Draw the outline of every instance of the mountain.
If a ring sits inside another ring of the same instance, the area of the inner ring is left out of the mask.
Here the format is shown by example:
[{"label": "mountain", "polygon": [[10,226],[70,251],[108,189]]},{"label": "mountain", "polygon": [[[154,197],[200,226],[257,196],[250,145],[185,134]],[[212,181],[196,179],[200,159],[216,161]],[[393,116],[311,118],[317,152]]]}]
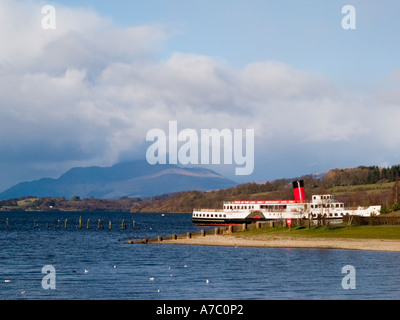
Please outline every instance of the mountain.
[{"label": "mountain", "polygon": [[22,182],[0,193],[0,199],[8,199],[26,196],[47,197],[62,197],[71,198],[76,195],[82,198],[93,197],[103,199],[117,199],[121,197],[150,197],[162,194],[192,190],[208,191],[236,186],[237,183],[225,178],[214,171],[202,168],[181,168],[175,165],[150,165],[145,161],[138,160],[130,162],[121,163],[108,167],[80,167],[72,168],[57,179],[45,178],[29,182]]}]

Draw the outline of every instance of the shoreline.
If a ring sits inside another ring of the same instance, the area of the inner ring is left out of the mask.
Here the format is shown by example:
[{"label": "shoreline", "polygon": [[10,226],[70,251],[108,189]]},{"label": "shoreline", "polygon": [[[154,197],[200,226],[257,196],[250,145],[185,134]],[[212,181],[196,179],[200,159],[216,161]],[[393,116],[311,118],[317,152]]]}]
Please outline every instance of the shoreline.
[{"label": "shoreline", "polygon": [[177,238],[179,239],[167,239],[156,242],[148,242],[152,244],[187,245],[214,246],[247,247],[282,248],[337,249],[375,251],[379,251],[400,252],[400,240],[376,239],[359,239],[337,238],[333,239],[329,238],[309,238],[273,237],[254,237],[244,238],[231,235],[209,235],[205,236],[198,236],[187,239]]}]

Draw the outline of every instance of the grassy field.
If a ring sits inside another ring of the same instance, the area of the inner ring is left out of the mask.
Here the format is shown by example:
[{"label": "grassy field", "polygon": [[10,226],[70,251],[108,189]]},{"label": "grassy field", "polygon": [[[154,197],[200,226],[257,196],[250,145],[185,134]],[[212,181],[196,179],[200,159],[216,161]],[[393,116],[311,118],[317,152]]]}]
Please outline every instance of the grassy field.
[{"label": "grassy field", "polygon": [[400,226],[353,226],[337,225],[339,226],[319,227],[314,227],[308,228],[302,227],[296,228],[292,228],[290,232],[288,228],[266,228],[250,230],[237,233],[234,236],[246,238],[260,238],[258,239],[275,237],[306,238],[342,238],[365,239],[400,239]]},{"label": "grassy field", "polygon": [[361,191],[362,192],[366,192],[367,194],[371,194],[384,192],[391,191],[395,183],[396,182],[389,182],[385,183],[382,183],[361,185],[347,186],[341,186],[333,187],[329,189],[329,192],[336,195],[347,194],[349,194]]}]

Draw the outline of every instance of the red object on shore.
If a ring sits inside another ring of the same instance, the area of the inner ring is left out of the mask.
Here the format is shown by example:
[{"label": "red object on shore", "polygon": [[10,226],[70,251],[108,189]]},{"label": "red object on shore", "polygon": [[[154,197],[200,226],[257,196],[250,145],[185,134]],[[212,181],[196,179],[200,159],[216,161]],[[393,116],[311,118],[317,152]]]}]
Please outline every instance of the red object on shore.
[{"label": "red object on shore", "polygon": [[292,222],[292,219],[290,218],[287,219],[287,224],[289,227],[289,232],[290,230]]}]

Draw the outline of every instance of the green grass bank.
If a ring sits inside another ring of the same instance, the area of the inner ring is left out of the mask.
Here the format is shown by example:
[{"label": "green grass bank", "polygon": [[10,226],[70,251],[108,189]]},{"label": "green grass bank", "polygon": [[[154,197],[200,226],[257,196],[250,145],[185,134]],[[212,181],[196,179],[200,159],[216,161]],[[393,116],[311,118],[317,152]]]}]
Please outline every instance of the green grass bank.
[{"label": "green grass bank", "polygon": [[305,227],[297,227],[293,228],[289,231],[288,227],[269,228],[253,229],[234,233],[235,237],[253,239],[274,238],[274,237],[281,238],[326,238],[331,239],[335,238],[348,239],[383,239],[400,240],[400,226],[358,226],[336,225],[337,226]]}]

